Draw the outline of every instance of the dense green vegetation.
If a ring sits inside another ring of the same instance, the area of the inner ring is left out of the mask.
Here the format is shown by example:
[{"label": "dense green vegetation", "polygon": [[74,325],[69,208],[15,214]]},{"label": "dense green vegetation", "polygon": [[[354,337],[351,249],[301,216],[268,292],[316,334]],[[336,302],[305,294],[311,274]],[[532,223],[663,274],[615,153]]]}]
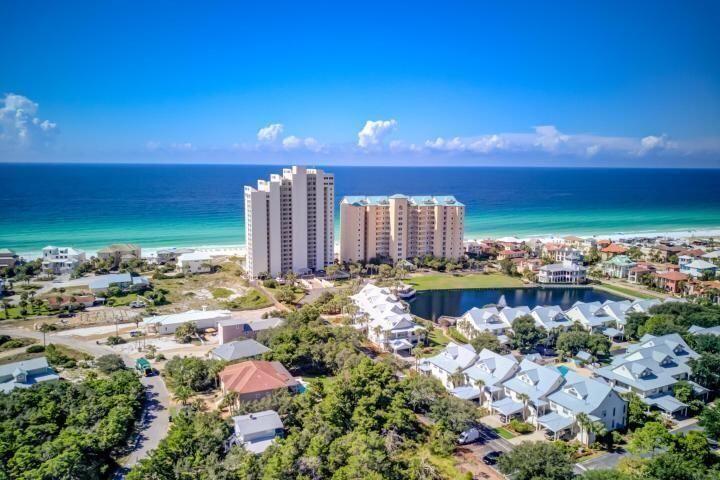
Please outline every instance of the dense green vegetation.
[{"label": "dense green vegetation", "polygon": [[272,306],[272,302],[261,292],[254,288],[250,288],[245,294],[234,299],[223,302],[223,306],[231,310],[250,310],[263,308]]},{"label": "dense green vegetation", "polygon": [[28,389],[16,389],[9,394],[0,396],[0,478],[29,480],[42,479],[87,479],[108,478],[115,468],[114,456],[121,452],[133,430],[133,425],[140,410],[143,389],[136,376],[131,372],[125,370],[112,373],[108,378],[90,378],[80,383],[60,382],[43,383]]}]

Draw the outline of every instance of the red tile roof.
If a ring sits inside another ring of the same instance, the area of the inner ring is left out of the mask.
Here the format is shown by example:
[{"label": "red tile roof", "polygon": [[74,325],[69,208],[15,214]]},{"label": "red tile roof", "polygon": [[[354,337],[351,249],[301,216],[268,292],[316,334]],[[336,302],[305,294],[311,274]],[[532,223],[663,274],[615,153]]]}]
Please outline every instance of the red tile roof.
[{"label": "red tile roof", "polygon": [[623,246],[618,244],[613,243],[601,249],[601,252],[606,253],[614,253],[621,254],[627,252],[627,248]]},{"label": "red tile roof", "polygon": [[247,361],[231,365],[222,370],[219,375],[221,381],[226,389],[230,390],[243,394],[268,391],[295,386],[297,382],[288,371],[280,362],[256,361]]},{"label": "red tile roof", "polygon": [[658,278],[663,278],[670,281],[681,281],[686,280],[689,278],[686,274],[679,272],[673,271],[668,272],[658,273],[653,274]]}]

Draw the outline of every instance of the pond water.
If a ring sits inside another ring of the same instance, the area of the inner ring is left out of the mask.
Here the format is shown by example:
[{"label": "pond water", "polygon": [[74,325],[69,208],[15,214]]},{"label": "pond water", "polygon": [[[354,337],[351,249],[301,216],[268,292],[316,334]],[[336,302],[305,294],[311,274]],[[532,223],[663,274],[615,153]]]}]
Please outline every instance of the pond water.
[{"label": "pond water", "polygon": [[587,302],[613,300],[623,300],[624,298],[607,292],[588,288],[516,288],[494,289],[466,289],[419,291],[414,298],[409,300],[411,313],[423,318],[435,320],[441,316],[459,316],[473,307],[483,307],[489,304],[497,304],[503,295],[507,305],[512,307],[527,306],[531,309],[539,305],[557,305],[564,309],[568,309],[577,301]]}]

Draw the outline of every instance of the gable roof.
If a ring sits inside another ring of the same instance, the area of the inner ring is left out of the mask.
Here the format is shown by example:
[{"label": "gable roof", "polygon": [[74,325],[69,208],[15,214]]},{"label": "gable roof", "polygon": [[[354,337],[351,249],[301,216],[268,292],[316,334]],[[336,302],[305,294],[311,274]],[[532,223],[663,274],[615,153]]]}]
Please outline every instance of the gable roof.
[{"label": "gable roof", "polygon": [[424,359],[422,363],[430,363],[447,372],[453,373],[459,370],[463,370],[469,366],[475,359],[477,355],[473,346],[468,344],[459,344],[451,341],[441,352],[433,357]]},{"label": "gable roof", "polygon": [[552,401],[570,410],[575,414],[582,412],[588,414],[592,413],[601,406],[601,405],[608,396],[617,395],[610,386],[602,382],[580,375],[576,372],[569,370],[565,376],[565,384],[558,390],[548,396],[548,400]]},{"label": "gable roof", "polygon": [[466,376],[470,379],[473,384],[478,380],[482,380],[487,388],[491,390],[507,379],[520,368],[516,359],[510,355],[503,356],[488,349],[483,349],[479,354],[475,364],[469,367],[465,372]]},{"label": "gable roof", "polygon": [[513,377],[504,383],[505,387],[520,394],[525,393],[535,404],[555,389],[562,382],[563,378],[560,372],[553,368],[545,367],[531,361],[524,359],[520,364],[520,371],[516,373]]},{"label": "gable roof", "polygon": [[255,356],[268,352],[270,349],[256,341],[252,339],[247,339],[249,340],[234,341],[220,345],[212,350],[212,353],[216,356],[227,361],[232,361]]},{"label": "gable roof", "polygon": [[262,411],[233,417],[234,429],[236,434],[244,436],[285,428],[277,412],[273,410]]}]

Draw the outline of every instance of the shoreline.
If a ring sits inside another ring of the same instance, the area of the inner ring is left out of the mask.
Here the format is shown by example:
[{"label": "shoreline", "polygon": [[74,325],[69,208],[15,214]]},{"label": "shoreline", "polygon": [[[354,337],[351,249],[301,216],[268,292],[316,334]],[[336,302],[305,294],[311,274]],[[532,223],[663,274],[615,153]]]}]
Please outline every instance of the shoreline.
[{"label": "shoreline", "polygon": [[[491,239],[513,238],[521,241],[538,240],[545,242],[561,242],[565,236],[575,236],[586,239],[592,238],[599,239],[608,239],[614,241],[621,241],[635,238],[654,239],[662,238],[675,240],[694,238],[720,237],[720,227],[703,228],[695,229],[685,229],[657,231],[647,230],[631,232],[597,233],[593,234],[570,232],[562,233],[525,235],[514,237],[504,235],[500,236],[469,234],[464,235],[464,241],[480,241]],[[215,253],[219,255],[227,254],[229,256],[245,256],[246,244],[230,243],[228,244],[203,245],[197,246],[174,245],[151,247],[144,247],[140,244],[143,258],[149,258],[159,250],[171,248],[189,248],[201,252]],[[41,250],[16,253],[25,260],[32,260],[41,257]],[[88,257],[96,256],[98,250],[90,250],[72,245],[61,245],[83,249]],[[335,250],[340,246],[336,235]],[[127,243],[119,240],[115,243]],[[7,248],[13,248],[10,244]]]}]

